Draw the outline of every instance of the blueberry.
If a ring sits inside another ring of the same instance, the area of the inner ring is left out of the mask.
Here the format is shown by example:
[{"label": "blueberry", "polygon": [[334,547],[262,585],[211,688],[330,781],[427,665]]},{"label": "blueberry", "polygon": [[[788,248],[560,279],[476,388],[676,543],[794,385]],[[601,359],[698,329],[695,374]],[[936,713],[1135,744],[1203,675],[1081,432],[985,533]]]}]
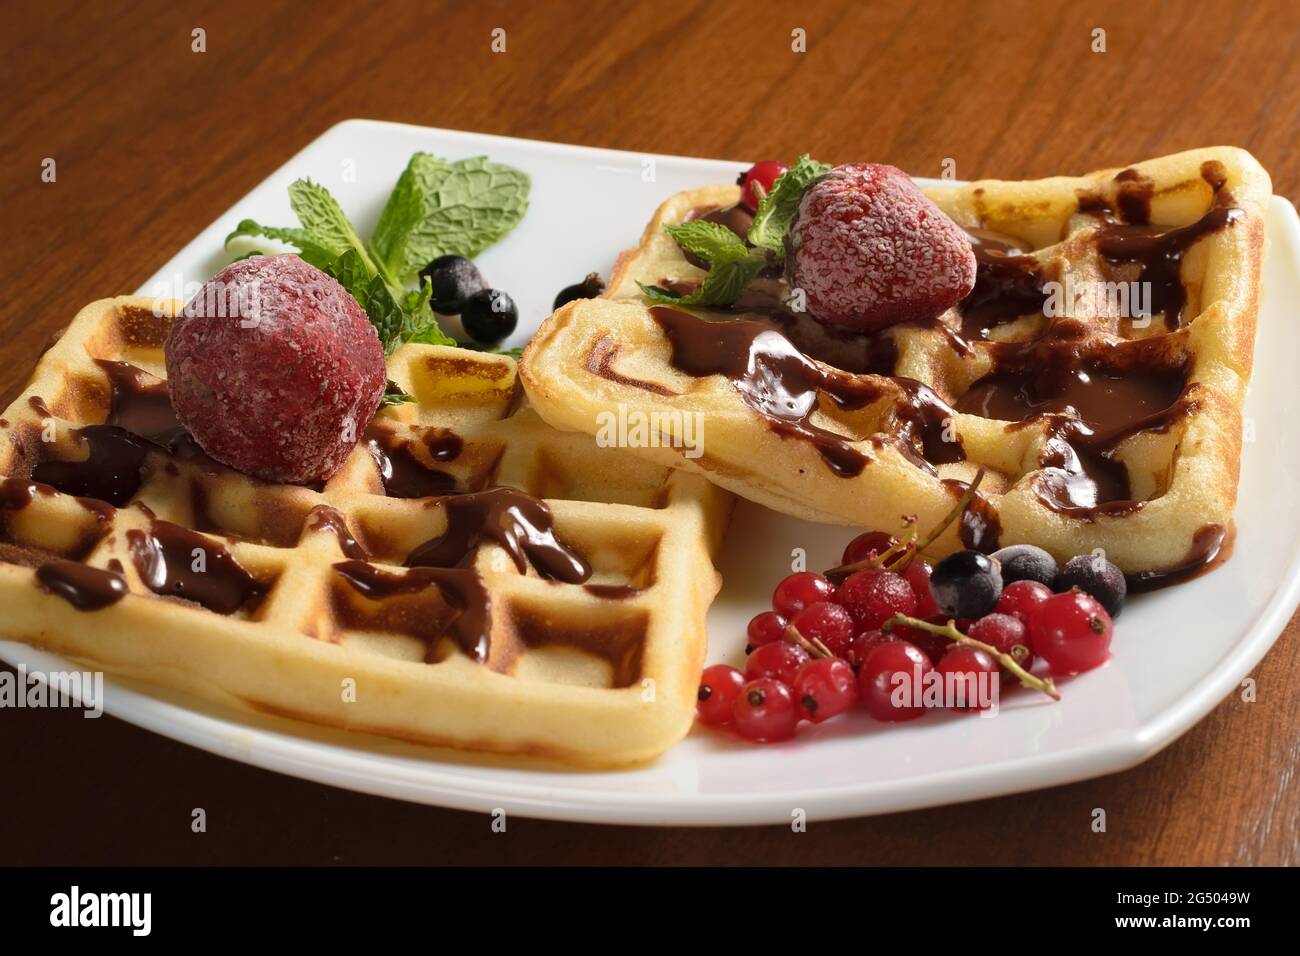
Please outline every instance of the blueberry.
[{"label": "blueberry", "polygon": [[938,606],[949,617],[963,619],[977,619],[988,613],[994,608],[1002,590],[1002,578],[998,566],[987,555],[968,550],[951,554],[934,566],[930,581],[931,591]]},{"label": "blueberry", "polygon": [[1019,580],[1030,580],[1039,582],[1051,588],[1055,586],[1059,571],[1057,564],[1051,555],[1041,548],[1032,545],[1023,544],[1008,546],[993,553],[992,557],[999,562],[1001,574],[1004,586]]},{"label": "blueberry", "polygon": [[1100,555],[1084,554],[1071,558],[1063,568],[1056,584],[1056,590],[1063,592],[1076,587],[1095,598],[1113,618],[1119,617],[1125,603],[1127,588],[1123,573],[1113,564]]},{"label": "blueberry", "polygon": [[595,298],[601,295],[605,288],[605,284],[597,272],[588,274],[582,282],[565,287],[557,295],[553,303],[553,309],[558,309],[569,302],[581,299]]},{"label": "blueberry", "polygon": [[418,274],[422,277],[428,277],[432,287],[431,308],[438,313],[448,315],[460,314],[469,296],[486,288],[486,283],[474,263],[465,257],[454,255],[445,255],[434,259]]},{"label": "blueberry", "polygon": [[483,289],[468,297],[461,312],[462,325],[467,333],[476,341],[485,344],[496,344],[502,341],[515,330],[518,319],[518,310],[511,297],[504,291],[493,289]]}]

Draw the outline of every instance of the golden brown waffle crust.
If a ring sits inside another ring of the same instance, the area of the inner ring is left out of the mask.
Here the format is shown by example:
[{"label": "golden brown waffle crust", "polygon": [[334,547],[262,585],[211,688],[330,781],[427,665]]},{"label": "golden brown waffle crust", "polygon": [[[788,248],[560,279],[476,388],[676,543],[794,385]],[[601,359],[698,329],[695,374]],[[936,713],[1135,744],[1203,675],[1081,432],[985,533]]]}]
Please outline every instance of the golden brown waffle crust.
[{"label": "golden brown waffle crust", "polygon": [[[1197,220],[1215,195],[1201,173],[1205,163],[1221,164],[1234,205],[1244,211],[1236,225],[1202,239],[1182,260],[1191,320],[1169,337],[1169,346],[1187,354],[1190,413],[1165,433],[1142,433],[1125,441],[1118,453],[1133,477],[1133,493],[1144,505],[1129,514],[1071,517],[1046,507],[1028,488],[1045,440],[1044,429],[958,413],[953,420],[966,452],[966,462],[939,466],[937,476],[925,473],[880,437],[878,409],[846,414],[823,405],[819,424],[846,437],[872,460],[856,479],[834,476],[808,442],[780,437],[721,376],[692,379],[671,368],[669,346],[636,284],[695,279],[703,273],[685,260],[662,226],[687,219],[693,210],[732,206],[740,196],[735,186],[710,186],[673,195],[657,209],[637,248],[620,255],[604,299],[572,302],[547,319],[522,359],[521,377],[536,409],[557,428],[591,432],[595,416],[618,406],[637,412],[701,413],[704,417],[704,454],[691,460],[672,448],[639,449],[638,454],[700,475],[757,503],[812,521],[896,531],[903,515],[915,515],[922,530],[939,523],[956,501],[946,478],[969,482],[981,463],[989,469],[982,491],[995,505],[1002,525],[1001,544],[1039,544],[1060,560],[1099,549],[1126,573],[1170,569],[1187,560],[1202,529],[1216,524],[1230,534],[1241,456],[1241,406],[1251,372],[1264,244],[1264,212],[1272,188],[1267,174],[1245,150],[1214,146],[1129,165],[1153,184],[1150,221],[1174,226]],[[988,180],[924,190],[959,225],[1007,233],[1028,242],[1040,257],[1069,264],[1088,228],[1077,220],[1082,193],[1115,201],[1118,167],[1082,175],[1023,182]],[[893,334],[898,353],[894,374],[921,380],[951,403],[992,367],[992,359],[977,348],[971,357],[959,358],[944,335],[933,329],[900,326]],[[934,544],[929,553],[937,557],[963,547],[954,526]],[[596,348],[606,359],[597,373]]]},{"label": "golden brown waffle crust", "polygon": [[[271,589],[255,610],[224,616],[187,601],[156,596],[143,583],[123,540],[129,528],[147,527],[150,517],[132,503],[101,520],[70,495],[41,493],[22,509],[0,508],[0,604],[5,608],[0,634],[109,672],[249,711],[428,745],[540,757],[582,767],[617,767],[651,760],[682,737],[691,725],[706,641],[704,616],[721,582],[712,564],[734,499],[699,477],[652,466],[581,436],[556,433],[521,400],[515,362],[507,357],[434,346],[406,345],[389,357],[389,375],[418,400],[379,414],[393,430],[451,426],[465,440],[467,468],[489,468],[492,480],[534,493],[550,505],[558,534],[585,554],[595,571],[591,583],[630,584],[639,590],[618,599],[544,579],[530,566],[522,575],[497,545],[480,545],[473,562],[492,596],[492,645],[510,649],[500,667],[482,665],[455,651],[431,665],[414,648],[382,645],[391,635],[352,632],[340,617],[331,565],[345,559],[336,534],[303,523],[313,506],[327,503],[341,512],[358,538],[384,536],[393,555],[446,530],[445,516],[433,500],[385,498],[373,464],[362,444],[322,490],[261,484],[233,471],[205,475],[181,461],[150,469],[138,497],[163,519],[195,528],[202,489],[205,533]],[[93,359],[122,360],[161,375],[162,343],[179,303],[119,296],[90,303],[40,361],[30,382],[0,421],[0,474],[27,479],[43,427],[54,427],[59,457],[76,458],[75,427],[104,421],[109,383]],[[130,594],[106,608],[84,612],[38,586],[33,566],[52,556],[74,557],[100,569],[121,560]],[[526,621],[534,634],[580,632],[591,641],[628,639],[636,665],[624,685],[605,685],[562,653],[548,658],[520,639]],[[399,573],[401,560],[386,552],[373,560]],[[49,407],[49,419],[36,410],[33,398]]]}]

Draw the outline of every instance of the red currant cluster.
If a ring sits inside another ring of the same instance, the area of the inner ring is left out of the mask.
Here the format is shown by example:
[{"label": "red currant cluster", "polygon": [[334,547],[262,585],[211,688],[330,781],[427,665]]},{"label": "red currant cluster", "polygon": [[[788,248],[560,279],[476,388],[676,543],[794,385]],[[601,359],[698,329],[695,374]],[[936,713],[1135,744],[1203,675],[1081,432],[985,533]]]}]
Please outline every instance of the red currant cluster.
[{"label": "red currant cluster", "polygon": [[[819,723],[860,705],[875,719],[894,722],[919,718],[926,708],[918,703],[899,703],[895,690],[900,682],[921,679],[933,671],[964,689],[953,709],[978,709],[977,682],[1001,682],[1003,676],[1059,698],[1051,679],[1029,673],[1038,659],[1052,675],[1074,674],[1096,667],[1108,659],[1112,628],[1111,616],[1096,598],[1076,588],[1057,595],[1040,581],[1017,580],[1003,588],[996,563],[974,552],[958,552],[940,565],[950,565],[939,602],[931,585],[932,566],[916,556],[917,546],[881,532],[867,532],[848,543],[840,566],[824,574],[794,572],[776,586],[770,611],[759,612],[748,625],[748,657],[743,671],[723,664],[705,669],[699,689],[698,719],[708,726],[730,726],[746,739],[765,742],[792,738],[801,720]],[[957,617],[959,607],[978,607],[976,619]]]}]

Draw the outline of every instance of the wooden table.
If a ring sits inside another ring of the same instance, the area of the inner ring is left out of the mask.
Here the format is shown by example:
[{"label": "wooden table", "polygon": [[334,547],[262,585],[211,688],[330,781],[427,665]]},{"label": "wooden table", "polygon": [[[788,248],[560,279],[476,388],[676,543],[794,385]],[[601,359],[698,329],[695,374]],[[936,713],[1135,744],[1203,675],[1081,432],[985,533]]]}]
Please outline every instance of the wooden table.
[{"label": "wooden table", "polygon": [[[1088,170],[1212,143],[1244,145],[1271,171],[1276,192],[1295,200],[1300,189],[1299,11],[1294,3],[823,3],[581,3],[296,4],[231,2],[82,5],[41,0],[7,7],[0,192],[3,300],[0,389],[11,391],[25,376],[43,342],[87,300],[134,289],[193,235],[325,128],[346,117],[367,117],[625,149],[719,157],[788,157],[807,150],[823,160],[885,160],[918,175],[937,175],[950,158],[958,177],[1018,178]],[[219,759],[120,723],[53,711],[0,711],[0,763],[8,772],[0,824],[0,863],[929,863],[1219,864],[1296,862],[1300,801],[1293,777],[1300,752],[1300,621],[1296,619],[1257,671],[1258,703],[1230,697],[1192,731],[1141,767],[1109,777],[1035,793],[883,818],[813,824],[805,835],[782,828],[702,831],[605,828],[513,819],[506,836],[494,835],[485,817],[377,799],[298,781]],[[1089,825],[1094,807],[1108,811],[1109,832],[1095,835]],[[208,834],[190,833],[190,811],[207,808]],[[506,53],[490,52],[491,30],[506,29]],[[57,182],[41,182],[42,159],[57,160]],[[807,53],[790,50],[794,28],[806,30]],[[206,52],[191,51],[195,28],[206,31]],[[1105,52],[1091,52],[1096,28],[1105,29]]]}]

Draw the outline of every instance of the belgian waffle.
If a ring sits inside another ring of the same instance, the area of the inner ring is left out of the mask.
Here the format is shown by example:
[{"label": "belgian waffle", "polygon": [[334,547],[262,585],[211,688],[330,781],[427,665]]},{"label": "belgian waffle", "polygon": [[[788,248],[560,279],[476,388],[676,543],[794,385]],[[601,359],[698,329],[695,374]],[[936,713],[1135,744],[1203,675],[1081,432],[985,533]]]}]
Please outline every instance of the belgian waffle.
[{"label": "belgian waffle", "polygon": [[572,302],[548,318],[522,358],[521,375],[534,407],[557,428],[592,432],[599,414],[620,407],[670,423],[684,414],[703,416],[702,454],[687,458],[671,441],[636,450],[652,460],[695,472],[754,501],[809,520],[896,531],[903,516],[915,516],[922,530],[937,525],[984,467],[982,483],[963,516],[929,550],[934,557],[959,548],[1033,543],[1062,559],[1099,548],[1139,586],[1187,573],[1212,558],[1230,534],[1241,450],[1241,406],[1251,369],[1269,177],[1247,152],[1211,147],[1081,176],[1022,182],[984,181],[925,190],[972,238],[978,265],[976,287],[965,301],[931,322],[902,325],[868,336],[829,330],[791,307],[791,291],[780,276],[761,278],[729,310],[650,307],[636,282],[684,292],[698,284],[702,263],[688,261],[662,226],[704,216],[744,234],[749,222],[734,186],[713,186],[674,195],[659,208],[637,248],[621,256],[604,299]]},{"label": "belgian waffle", "polygon": [[178,304],[124,296],[91,303],[41,359],[30,383],[0,421],[0,598],[6,609],[1,633],[111,671],[262,712],[428,744],[544,756],[591,767],[621,765],[653,758],[688,731],[705,647],[704,615],[720,583],[711,560],[733,499],[700,478],[597,447],[590,437],[554,431],[525,402],[511,358],[423,344],[402,346],[389,359],[389,375],[417,400],[382,410],[341,470],[320,488],[267,484],[210,460],[175,422],[167,399],[161,347]]}]

